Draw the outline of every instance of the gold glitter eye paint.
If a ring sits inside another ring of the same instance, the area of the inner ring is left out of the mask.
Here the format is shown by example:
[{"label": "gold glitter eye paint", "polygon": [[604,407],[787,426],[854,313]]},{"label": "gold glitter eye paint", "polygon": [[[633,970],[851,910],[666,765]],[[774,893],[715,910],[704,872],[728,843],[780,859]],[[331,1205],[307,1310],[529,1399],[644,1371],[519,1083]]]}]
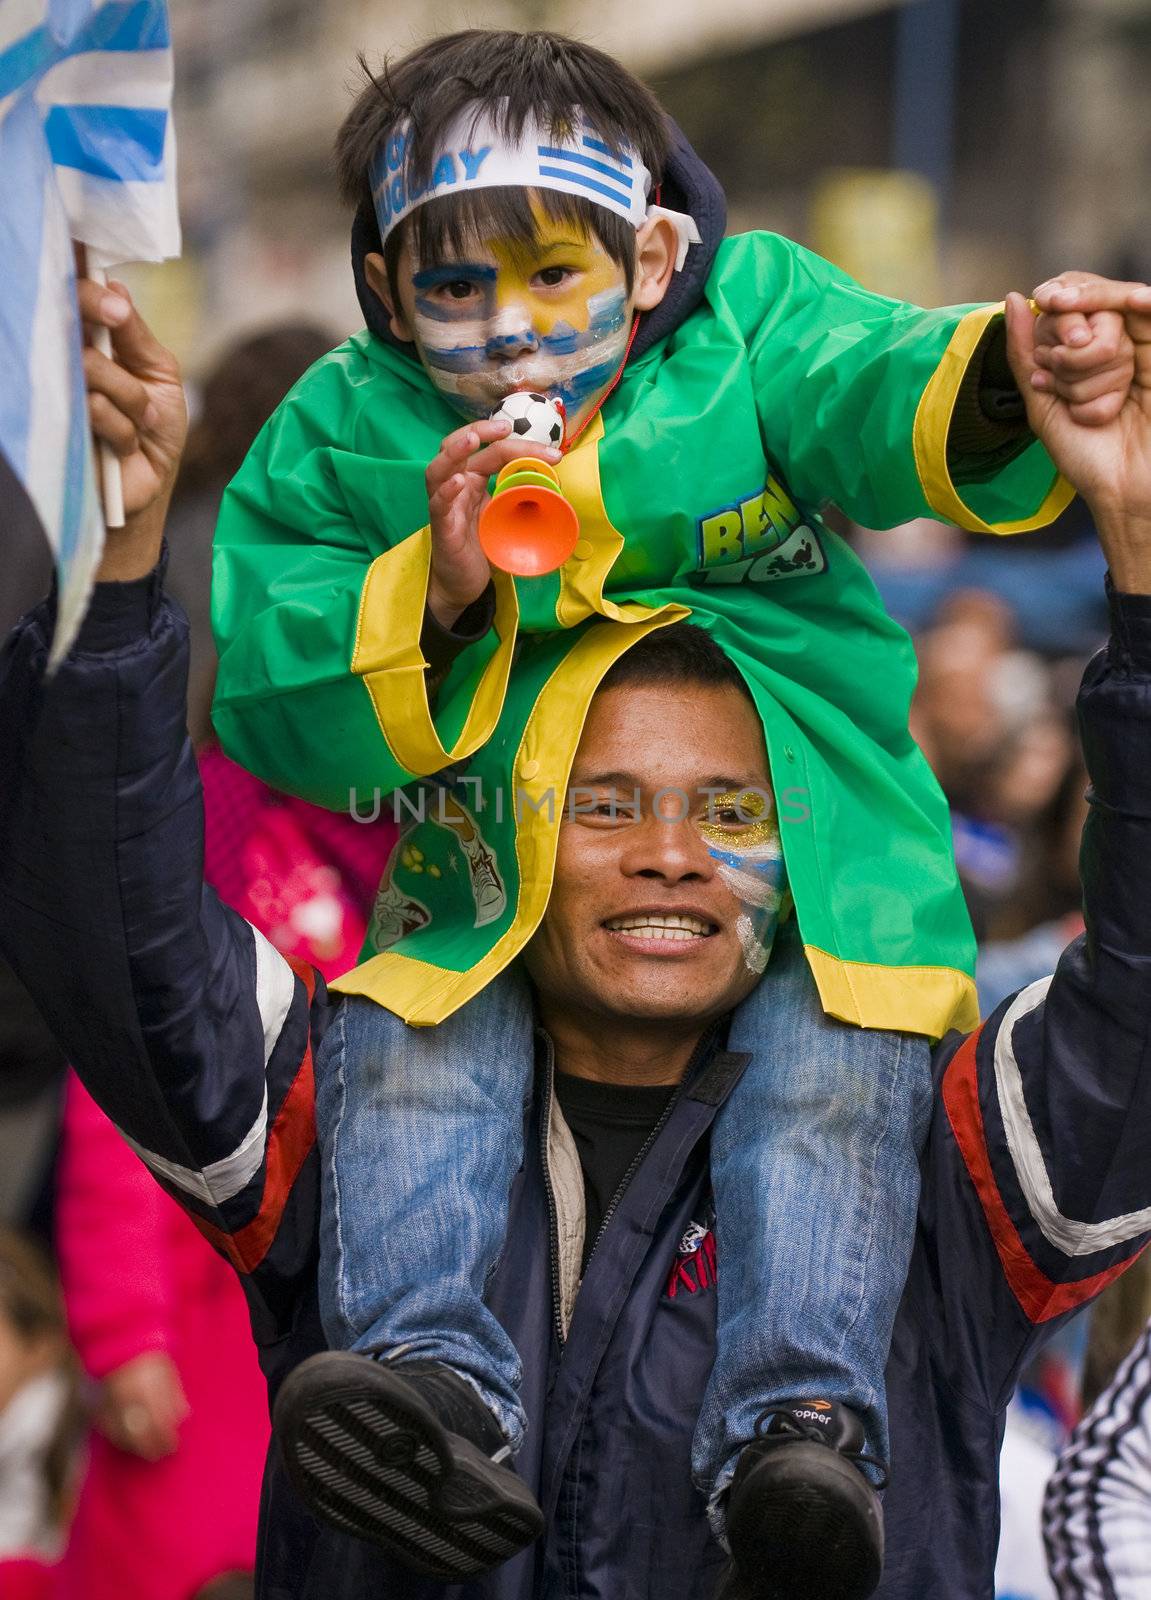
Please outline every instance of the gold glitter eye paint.
[{"label": "gold glitter eye paint", "polygon": [[[742,904],[735,926],[747,968],[756,974],[764,972],[773,946],[787,885],[780,835],[770,794],[758,789],[746,789],[709,797],[708,811],[700,823],[701,832],[717,865],[718,875]],[[719,813],[733,811],[739,821],[726,827],[718,821]]]},{"label": "gold glitter eye paint", "polygon": [[[705,840],[731,849],[739,849],[768,844],[778,839],[778,830],[771,796],[762,790],[749,788],[718,795],[709,794],[706,814],[699,824]],[[738,822],[727,826],[718,820],[719,814],[725,811],[734,811]]]}]

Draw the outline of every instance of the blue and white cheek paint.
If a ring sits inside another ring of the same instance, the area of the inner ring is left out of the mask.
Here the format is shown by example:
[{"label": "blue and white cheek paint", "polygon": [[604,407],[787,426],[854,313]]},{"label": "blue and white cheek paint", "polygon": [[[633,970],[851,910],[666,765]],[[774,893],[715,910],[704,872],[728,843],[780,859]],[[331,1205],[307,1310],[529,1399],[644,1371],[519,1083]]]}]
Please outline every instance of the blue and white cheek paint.
[{"label": "blue and white cheek paint", "polygon": [[[470,264],[463,271],[460,266],[427,269],[414,274],[415,301],[413,318],[417,347],[437,389],[468,417],[480,419],[514,390],[531,389],[562,400],[570,419],[574,418],[610,384],[624,359],[630,330],[626,289],[621,285],[600,290],[583,301],[586,318],[557,315],[552,307],[534,308],[527,297],[498,295],[498,269]],[[478,290],[454,311],[450,299],[428,292],[446,282],[460,282],[466,278]]]},{"label": "blue and white cheek paint", "polygon": [[711,822],[702,825],[710,856],[718,863],[718,875],[742,905],[735,925],[747,970],[760,975],[767,965],[787,899],[787,879],[780,837],[770,799],[759,790],[732,796],[722,796],[714,804],[710,814],[727,807],[737,807],[742,814],[757,818],[744,833],[735,835]]}]

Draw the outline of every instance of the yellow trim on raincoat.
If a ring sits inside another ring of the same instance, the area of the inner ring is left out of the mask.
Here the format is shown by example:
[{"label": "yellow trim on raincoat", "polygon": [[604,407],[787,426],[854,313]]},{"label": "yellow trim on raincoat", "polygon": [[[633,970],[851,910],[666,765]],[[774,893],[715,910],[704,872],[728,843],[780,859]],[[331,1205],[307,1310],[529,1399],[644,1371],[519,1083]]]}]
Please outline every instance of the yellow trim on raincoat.
[{"label": "yellow trim on raincoat", "polygon": [[425,527],[373,560],[362,591],[350,671],[360,676],[371,698],[380,730],[395,761],[410,773],[427,776],[473,754],[491,736],[504,705],[520,614],[514,584],[507,574],[493,571],[496,599],[494,626],[500,644],[483,671],[459,738],[451,750],[445,749],[436,732],[426,692],[426,662],[419,644],[425,608],[431,549],[430,529]]},{"label": "yellow trim on raincoat", "polygon": [[978,1026],[980,1015],[976,986],[971,977],[957,968],[921,966],[897,967],[843,960],[807,943],[804,948],[825,1013],[860,1027],[919,1033],[936,1040],[952,1028],[968,1033]]},{"label": "yellow trim on raincoat", "polygon": [[578,445],[559,463],[560,486],[579,517],[580,538],[573,555],[560,570],[560,591],[556,604],[557,623],[567,629],[597,614],[620,622],[635,623],[658,614],[651,608],[633,601],[619,605],[605,597],[604,590],[611,572],[624,546],[624,536],[616,529],[609,518],[603,496],[600,473],[599,446],[605,431],[601,412],[596,414]]},{"label": "yellow trim on raincoat", "polygon": [[[617,658],[650,632],[687,616],[686,607],[669,605],[626,628],[610,621],[586,630],[550,675],[530,713],[512,765],[513,789],[526,795],[526,813],[515,832],[520,887],[513,921],[496,943],[470,970],[456,973],[388,950],[373,956],[329,986],[341,993],[366,995],[414,1026],[436,1025],[480,992],[523,948],[542,920],[551,892],[564,794],[590,703],[604,675]],[[544,804],[548,788],[554,788],[553,804]]]}]

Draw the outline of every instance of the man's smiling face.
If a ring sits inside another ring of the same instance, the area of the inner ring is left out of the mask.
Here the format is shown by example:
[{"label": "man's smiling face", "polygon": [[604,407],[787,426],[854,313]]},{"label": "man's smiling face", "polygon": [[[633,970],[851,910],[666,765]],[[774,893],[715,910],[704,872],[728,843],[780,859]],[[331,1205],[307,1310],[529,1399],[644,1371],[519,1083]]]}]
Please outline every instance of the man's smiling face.
[{"label": "man's smiling face", "polygon": [[707,1022],[731,1009],[752,989],[759,975],[750,969],[736,928],[742,908],[711,848],[718,829],[734,850],[757,832],[753,810],[717,798],[771,793],[761,721],[740,689],[728,686],[636,683],[605,690],[593,700],[573,768],[572,793],[561,826],[554,885],[547,913],[524,958],[545,1010],[602,1019],[670,1025]]}]

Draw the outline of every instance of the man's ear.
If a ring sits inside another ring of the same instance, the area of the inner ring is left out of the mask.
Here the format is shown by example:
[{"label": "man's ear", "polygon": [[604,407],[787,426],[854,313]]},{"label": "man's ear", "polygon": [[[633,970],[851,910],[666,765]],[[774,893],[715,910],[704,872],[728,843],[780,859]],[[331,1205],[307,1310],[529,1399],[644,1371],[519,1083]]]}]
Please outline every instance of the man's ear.
[{"label": "man's ear", "polygon": [[674,225],[667,218],[655,217],[645,222],[637,231],[635,286],[633,296],[635,309],[642,312],[651,311],[661,303],[666,294],[674,273],[678,246],[678,235]]},{"label": "man's ear", "polygon": [[364,256],[364,273],[369,286],[388,314],[390,330],[397,339],[406,342],[412,342],[414,337],[399,307],[395,302],[388,276],[383,255],[374,251]]}]

